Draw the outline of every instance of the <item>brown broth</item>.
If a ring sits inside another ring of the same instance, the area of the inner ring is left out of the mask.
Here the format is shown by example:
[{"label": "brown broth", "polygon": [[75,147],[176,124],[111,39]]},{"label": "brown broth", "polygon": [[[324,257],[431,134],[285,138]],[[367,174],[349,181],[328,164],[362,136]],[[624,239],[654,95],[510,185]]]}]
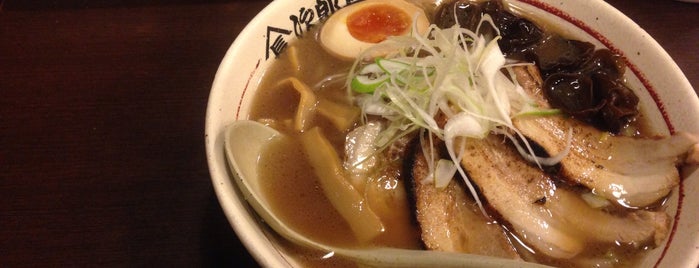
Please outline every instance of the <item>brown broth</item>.
[{"label": "brown broth", "polygon": [[[308,161],[297,134],[291,127],[300,98],[297,92],[287,85],[278,85],[278,82],[290,77],[296,77],[311,87],[321,82],[331,74],[347,74],[352,62],[339,60],[325,53],[314,38],[302,38],[291,44],[292,48],[281,55],[267,72],[255,96],[253,108],[249,119],[268,122],[288,137],[269,146],[261,155],[259,169],[263,184],[264,194],[269,198],[272,208],[282,219],[296,230],[312,239],[330,245],[348,247],[366,246],[357,241],[348,225],[326,198]],[[418,249],[420,245],[415,227],[409,221],[411,215],[407,204],[390,209],[393,212],[383,219],[386,231],[374,241],[375,245]],[[335,257],[327,259],[322,258],[326,253],[301,248],[291,243],[281,243],[282,247],[304,265],[314,267],[341,267],[354,266],[354,263]],[[319,87],[315,92],[318,97],[341,103],[348,103],[347,93],[344,89],[345,78]],[[326,119],[317,116],[314,125],[320,127],[342,158],[346,132],[337,131]],[[398,192],[405,193],[402,182],[389,182],[380,178],[371,181],[367,188],[383,189],[386,183],[394,185]],[[313,68],[294,68],[292,52],[302,56],[300,65]],[[315,34],[320,27],[316,27],[308,34]]]}]

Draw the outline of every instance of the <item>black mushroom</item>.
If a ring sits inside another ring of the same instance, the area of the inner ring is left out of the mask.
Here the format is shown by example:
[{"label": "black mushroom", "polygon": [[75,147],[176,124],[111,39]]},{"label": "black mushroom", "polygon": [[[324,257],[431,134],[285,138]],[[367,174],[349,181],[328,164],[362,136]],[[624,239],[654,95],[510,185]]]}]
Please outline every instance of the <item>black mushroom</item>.
[{"label": "black mushroom", "polygon": [[551,69],[540,68],[545,78],[543,87],[545,95],[552,107],[561,109],[568,114],[581,120],[594,125],[603,130],[617,133],[637,115],[639,98],[623,83],[624,66],[622,59],[617,54],[612,54],[609,50],[603,49],[595,52],[582,62],[574,64],[576,68],[568,66],[558,66]]},{"label": "black mushroom", "polygon": [[[523,61],[534,62],[541,71],[544,81],[543,89],[551,105],[580,120],[591,124],[602,130],[617,133],[634,120],[638,112],[638,97],[624,84],[625,59],[607,49],[596,49],[592,43],[568,39],[556,34],[545,31],[535,23],[525,18],[512,13],[499,1],[476,2],[465,0],[459,0],[443,6],[436,14],[436,24],[441,27],[450,27],[458,22],[461,27],[476,30],[482,14],[490,15],[502,38],[498,42],[501,50],[508,58]],[[481,24],[480,33],[491,36],[495,30]]]},{"label": "black mushroom", "polygon": [[[436,12],[435,24],[441,28],[446,28],[451,27],[458,22],[460,27],[475,31],[479,25],[480,19],[482,14],[488,14],[492,18],[494,23],[502,38],[498,42],[500,49],[511,58],[531,49],[531,47],[540,42],[544,36],[544,32],[536,25],[532,22],[524,18],[515,15],[505,10],[499,1],[476,2],[468,0],[458,0],[444,5]],[[479,30],[480,34],[495,36],[496,31],[489,24],[483,24]]]}]

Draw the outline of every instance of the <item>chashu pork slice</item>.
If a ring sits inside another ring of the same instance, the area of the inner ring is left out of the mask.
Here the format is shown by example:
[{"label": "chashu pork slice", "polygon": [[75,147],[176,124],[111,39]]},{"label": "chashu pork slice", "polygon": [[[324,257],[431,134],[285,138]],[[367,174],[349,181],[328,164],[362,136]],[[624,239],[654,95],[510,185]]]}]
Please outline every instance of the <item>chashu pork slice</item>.
[{"label": "chashu pork slice", "polygon": [[412,190],[416,211],[415,215],[420,227],[422,241],[427,249],[441,251],[466,253],[500,257],[512,259],[520,259],[502,227],[482,214],[474,200],[467,195],[463,181],[453,179],[446,188],[437,189],[429,179],[429,170],[425,156],[421,150],[416,150],[412,170]]},{"label": "chashu pork slice", "polygon": [[511,145],[503,142],[503,138],[492,135],[485,139],[463,139],[465,149],[461,163],[471,179],[479,188],[488,205],[499,213],[503,220],[511,225],[511,230],[517,237],[540,253],[555,258],[571,258],[583,251],[587,243],[627,244],[637,246],[649,245],[656,246],[664,240],[668,233],[670,222],[669,216],[663,212],[639,210],[622,215],[615,215],[590,207],[579,194],[565,188],[558,187],[549,176],[537,167],[525,161]]},{"label": "chashu pork slice", "polygon": [[[645,207],[653,204],[668,195],[673,188],[678,185],[680,176],[677,168],[684,156],[697,142],[696,138],[686,133],[678,133],[669,137],[641,138],[611,135],[575,119],[561,116],[525,117],[514,118],[513,124],[524,136],[540,145],[551,155],[555,155],[566,150],[568,132],[573,131],[570,152],[560,161],[562,177],[590,188],[595,194],[629,207]],[[514,72],[519,83],[541,106],[548,107],[541,89],[542,81],[537,69],[532,66],[515,68]]]}]

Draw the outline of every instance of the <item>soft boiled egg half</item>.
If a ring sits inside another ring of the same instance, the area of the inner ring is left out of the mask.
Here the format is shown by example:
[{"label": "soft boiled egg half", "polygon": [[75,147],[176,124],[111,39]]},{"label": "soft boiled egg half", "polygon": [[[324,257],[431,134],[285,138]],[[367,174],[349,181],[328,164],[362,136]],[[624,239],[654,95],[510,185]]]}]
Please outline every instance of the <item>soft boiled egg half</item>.
[{"label": "soft boiled egg half", "polygon": [[320,32],[320,40],[323,47],[330,53],[338,57],[346,59],[354,59],[365,49],[382,41],[391,36],[410,35],[414,25],[419,33],[423,34],[429,28],[429,21],[423,9],[411,3],[401,0],[366,0],[343,8],[328,18]]}]

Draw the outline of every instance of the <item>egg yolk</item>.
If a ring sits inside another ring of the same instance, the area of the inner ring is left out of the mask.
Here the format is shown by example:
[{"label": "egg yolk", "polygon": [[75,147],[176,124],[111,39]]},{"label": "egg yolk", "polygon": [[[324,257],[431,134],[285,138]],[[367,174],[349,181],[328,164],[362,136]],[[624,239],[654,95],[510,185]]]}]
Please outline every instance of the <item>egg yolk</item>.
[{"label": "egg yolk", "polygon": [[386,4],[379,4],[365,7],[353,13],[347,17],[347,26],[350,33],[355,39],[365,42],[372,43],[378,43],[384,40],[389,36],[395,36],[404,34],[409,29],[411,22],[410,16],[402,10],[394,6]]}]

